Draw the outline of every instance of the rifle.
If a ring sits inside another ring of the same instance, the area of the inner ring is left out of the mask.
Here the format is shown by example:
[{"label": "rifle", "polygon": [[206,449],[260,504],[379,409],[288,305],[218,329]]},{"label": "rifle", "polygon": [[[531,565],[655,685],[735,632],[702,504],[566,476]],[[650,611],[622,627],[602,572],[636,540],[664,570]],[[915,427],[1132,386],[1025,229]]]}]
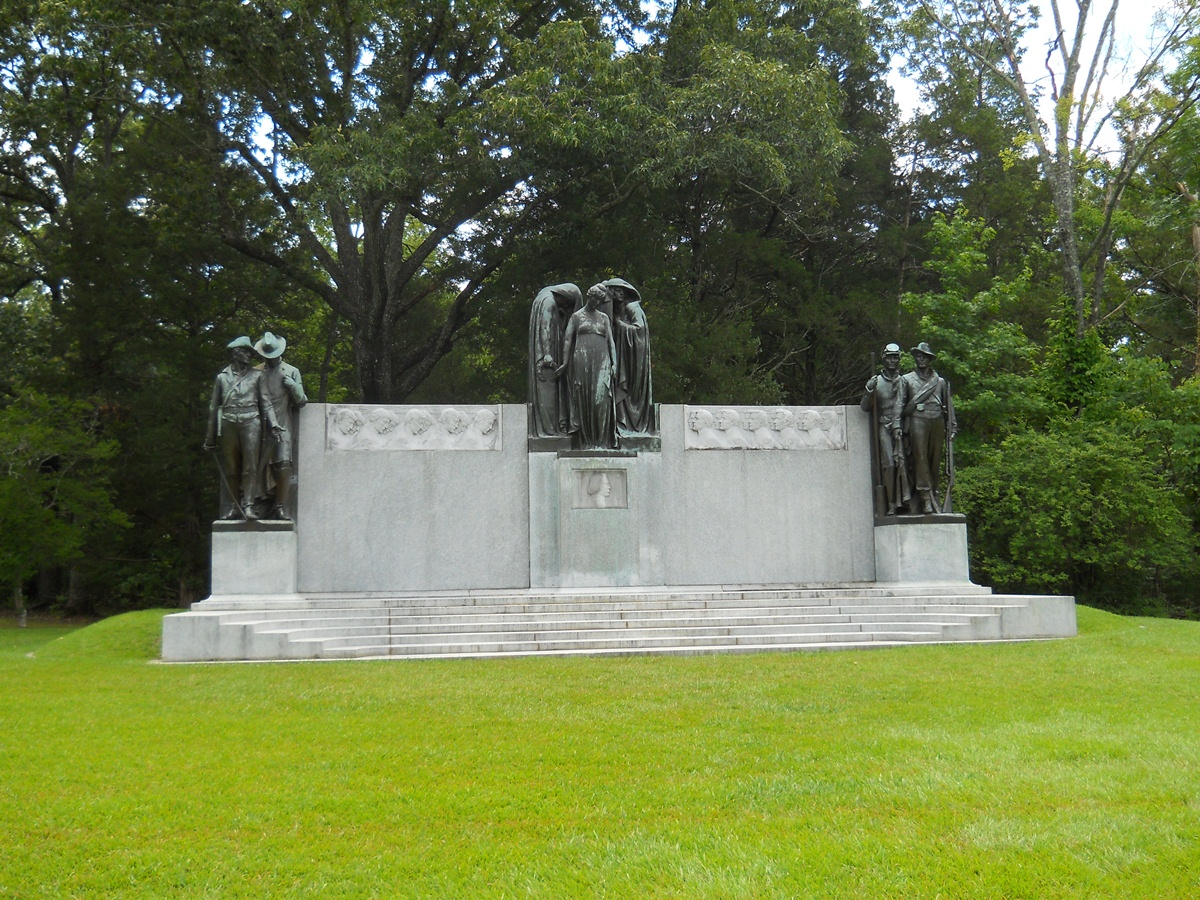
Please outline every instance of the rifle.
[{"label": "rifle", "polygon": [[[878,400],[877,391],[878,382],[876,382],[876,390],[871,390],[871,422],[870,455],[873,474],[874,515],[880,518],[886,514],[886,494],[882,479],[882,466],[880,457]],[[871,369],[874,377],[876,365],[875,352],[871,352]]]},{"label": "rifle", "polygon": [[947,479],[945,495],[942,505],[942,512],[949,514],[953,512],[952,499],[952,490],[954,485],[955,475],[954,456],[953,452],[956,423],[948,382],[946,388],[946,415],[947,421],[946,442],[946,475]]},{"label": "rifle", "polygon": [[899,494],[897,498],[897,507],[910,501],[912,495],[908,476],[907,461],[904,449],[904,434],[901,429],[899,434],[893,433],[894,447],[897,471],[899,478]]}]

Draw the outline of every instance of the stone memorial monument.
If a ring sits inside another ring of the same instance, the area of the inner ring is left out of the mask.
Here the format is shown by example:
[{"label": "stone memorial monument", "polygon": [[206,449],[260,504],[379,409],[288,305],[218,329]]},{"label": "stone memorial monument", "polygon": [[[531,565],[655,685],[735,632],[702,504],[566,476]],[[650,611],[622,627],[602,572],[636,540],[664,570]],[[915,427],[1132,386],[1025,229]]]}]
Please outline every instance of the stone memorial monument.
[{"label": "stone memorial monument", "polygon": [[[256,347],[267,362],[255,370],[248,337],[230,342],[231,362],[215,383],[205,446],[215,449],[233,501],[212,530],[212,597],[164,620],[163,655],[166,660],[321,658],[529,653],[704,652],[892,645],[920,640],[999,640],[1067,636],[1076,630],[1072,597],[1001,597],[970,581],[965,517],[949,513],[955,421],[949,386],[933,369],[934,353],[926,342],[914,347],[915,372],[899,375],[899,345],[889,343],[859,405],[830,407],[653,405],[648,324],[637,289],[615,277],[581,294],[573,284],[554,285],[539,291],[530,314],[529,395],[525,406],[306,404],[299,374],[281,361],[286,342],[268,331]],[[295,508],[294,521],[255,521],[254,504],[268,497],[276,518]],[[305,474],[293,497],[284,486],[291,463]],[[295,433],[294,455],[281,446]]]}]

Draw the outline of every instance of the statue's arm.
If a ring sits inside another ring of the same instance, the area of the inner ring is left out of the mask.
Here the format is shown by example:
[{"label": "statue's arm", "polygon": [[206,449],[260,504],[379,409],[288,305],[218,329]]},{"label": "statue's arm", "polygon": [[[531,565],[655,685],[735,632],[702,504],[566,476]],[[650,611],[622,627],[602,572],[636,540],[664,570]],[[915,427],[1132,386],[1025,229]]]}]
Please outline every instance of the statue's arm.
[{"label": "statue's arm", "polygon": [[894,434],[900,433],[902,429],[902,423],[903,411],[908,399],[908,395],[910,388],[906,379],[902,377],[896,380],[892,412],[892,430]]},{"label": "statue's arm", "polygon": [[308,399],[303,388],[301,374],[298,369],[292,368],[286,374],[283,380],[286,387],[296,408],[302,407],[307,404]]},{"label": "statue's arm", "polygon": [[557,348],[553,347],[552,335],[554,330],[552,326],[555,313],[555,307],[552,302],[539,304],[535,314],[535,344],[534,349],[537,359],[537,367],[549,367],[554,365],[554,353]]},{"label": "statue's arm", "polygon": [[278,434],[282,429],[276,418],[273,405],[267,393],[265,380],[260,377],[255,380],[255,388],[261,419],[270,429]]},{"label": "statue's arm", "polygon": [[860,402],[860,407],[865,411],[871,411],[873,398],[876,388],[878,379],[878,375],[873,375],[866,384],[863,395]]},{"label": "statue's arm", "polygon": [[567,325],[563,340],[563,349],[562,364],[554,370],[554,376],[559,377],[566,371],[572,356],[574,344],[578,328],[578,321],[573,315]]},{"label": "statue's arm", "polygon": [[219,374],[215,380],[211,396],[207,420],[205,443],[204,444],[205,449],[214,449],[218,430],[218,418],[223,396],[222,381]]}]

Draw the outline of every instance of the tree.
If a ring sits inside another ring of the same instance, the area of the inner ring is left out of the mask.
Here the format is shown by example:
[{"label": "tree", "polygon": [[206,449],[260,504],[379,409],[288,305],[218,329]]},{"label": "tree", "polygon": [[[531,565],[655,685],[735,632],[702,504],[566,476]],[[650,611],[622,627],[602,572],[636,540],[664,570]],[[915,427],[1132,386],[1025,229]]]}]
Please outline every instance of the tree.
[{"label": "tree", "polygon": [[89,535],[97,529],[120,529],[128,526],[128,518],[113,505],[102,463],[117,454],[117,442],[98,438],[98,418],[94,404],[57,401],[35,391],[23,390],[15,397],[8,399],[0,409],[0,580],[11,585],[13,599],[24,624],[23,582],[45,567],[75,563],[82,557]]},{"label": "tree", "polygon": [[[585,134],[596,112],[587,108],[613,61],[613,40],[642,19],[638,5],[570,0],[554,3],[501,0],[463,4],[377,0],[288,4],[206,1],[155,6],[132,4],[126,9],[159,44],[159,91],[191,112],[231,170],[255,177],[274,203],[274,223],[267,231],[251,229],[232,213],[222,229],[225,243],[322,298],[351,329],[361,398],[368,402],[399,401],[416,389],[453,345],[488,277],[514,253],[532,214],[552,201],[558,185],[552,174],[531,165],[537,144],[570,142],[568,118],[547,135],[548,116],[523,116],[546,102],[579,108],[578,134]],[[611,112],[619,99],[599,97]]]},{"label": "tree", "polygon": [[[1076,333],[1097,325],[1105,317],[1105,275],[1114,240],[1114,219],[1131,179],[1151,150],[1194,105],[1200,93],[1200,72],[1175,81],[1170,92],[1163,89],[1162,72],[1195,34],[1200,17],[1200,7],[1189,0],[1163,31],[1116,101],[1106,99],[1117,36],[1116,16],[1120,0],[1099,8],[1090,0],[1077,0],[1073,22],[1064,3],[1049,0],[1056,33],[1042,61],[1049,76],[1048,106],[1051,120],[1043,122],[1037,78],[1031,74],[1024,58],[1023,40],[1036,17],[1036,9],[1018,0],[920,0],[920,11],[935,25],[938,38],[959,53],[968,53],[1013,92],[1026,123],[1027,133],[1052,199],[1064,290],[1073,303]],[[1105,163],[1099,154],[1110,133],[1116,137],[1116,163]],[[1096,214],[1088,218],[1080,215],[1081,190],[1090,189]]]}]

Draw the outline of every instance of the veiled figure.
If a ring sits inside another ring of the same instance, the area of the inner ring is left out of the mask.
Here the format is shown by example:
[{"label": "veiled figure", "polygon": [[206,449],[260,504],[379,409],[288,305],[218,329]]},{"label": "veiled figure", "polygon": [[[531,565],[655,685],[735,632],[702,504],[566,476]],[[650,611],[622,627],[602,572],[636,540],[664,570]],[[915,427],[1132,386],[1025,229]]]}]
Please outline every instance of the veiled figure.
[{"label": "veiled figure", "polygon": [[567,324],[563,346],[564,363],[560,371],[565,371],[569,398],[569,431],[574,437],[574,445],[579,449],[613,449],[617,447],[615,388],[616,366],[616,349],[612,332],[613,324],[601,309],[608,296],[606,288],[599,283],[589,289],[584,307],[573,314]]},{"label": "veiled figure", "polygon": [[540,437],[559,436],[568,432],[569,400],[566,382],[555,374],[563,362],[563,349],[566,324],[570,315],[581,306],[582,296],[579,288],[570,282],[544,288],[536,295],[531,311],[529,333],[528,399],[531,435]]},{"label": "veiled figure", "polygon": [[657,432],[652,395],[650,342],[647,320],[641,305],[640,293],[630,284],[622,278],[612,278],[603,283],[614,296],[613,320],[616,331],[614,336],[617,352],[617,421],[620,432],[632,434],[652,434]]}]

